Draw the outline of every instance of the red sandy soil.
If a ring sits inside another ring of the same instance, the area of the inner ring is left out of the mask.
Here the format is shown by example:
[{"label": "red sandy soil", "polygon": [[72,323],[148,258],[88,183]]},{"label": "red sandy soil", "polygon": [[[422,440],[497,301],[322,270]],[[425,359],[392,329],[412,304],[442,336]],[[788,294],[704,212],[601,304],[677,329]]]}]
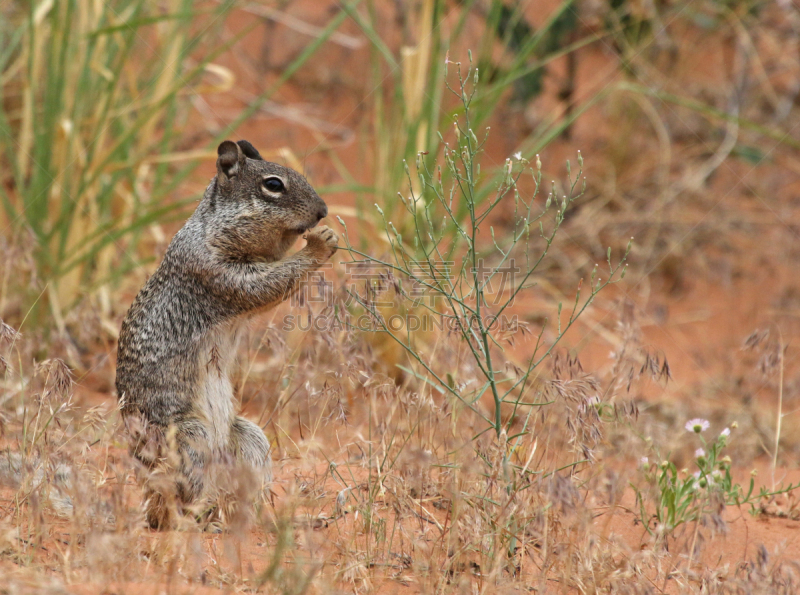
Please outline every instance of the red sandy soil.
[{"label": "red sandy soil", "polygon": [[[137,540],[140,551],[138,559],[114,559],[113,540],[120,537],[111,532],[110,550],[94,552],[88,577],[96,573],[97,579],[86,582],[86,573],[81,567],[67,573],[64,589],[73,594],[174,594],[231,592],[229,588],[210,587],[224,576],[254,586],[267,567],[276,542],[275,534],[257,528],[242,539],[224,534],[211,534],[191,531],[174,534],[145,531],[132,538]],[[696,565],[711,572],[755,559],[761,547],[768,553],[770,564],[800,560],[800,521],[762,515],[755,519],[745,510],[729,507],[723,514],[727,524],[725,530],[702,543]],[[332,545],[347,534],[360,542],[357,518],[350,512],[336,516],[331,505],[341,485],[331,479],[324,484],[328,495],[320,509],[299,510],[296,517],[297,559],[303,560],[303,551],[308,551],[308,563],[326,559],[331,553]],[[435,565],[447,562],[441,551],[442,533],[431,521],[422,522],[421,518],[432,519],[442,527],[447,527],[447,514],[434,506],[430,499],[417,501],[417,517],[408,513],[402,522],[405,531],[414,541],[397,539],[391,549],[399,561],[407,557],[409,564],[419,564],[422,559]],[[600,506],[593,512],[594,519],[589,534],[595,536],[601,544],[627,549],[630,555],[646,553],[654,548],[652,541],[630,508],[634,505],[632,494],[628,493],[614,507]],[[49,569],[48,575],[66,563],[65,554],[73,537],[68,520],[48,517],[45,535],[27,568]],[[372,581],[373,593],[426,593],[424,586],[417,584],[413,572],[399,562],[387,566],[384,573],[376,572]],[[279,466],[280,472],[273,489],[278,507],[282,496],[296,484],[296,475],[310,472],[308,465],[285,460]],[[188,544],[199,560],[195,576],[185,576],[192,564],[176,554],[165,554],[176,544]],[[24,586],[29,572],[6,559],[0,565],[0,574]],[[685,548],[676,547],[681,541],[676,541],[675,554],[666,556],[666,564],[673,565],[686,560]],[[537,569],[534,559],[523,559],[521,571],[523,576],[535,577]],[[173,555],[181,570],[180,576],[158,559],[162,555]],[[379,497],[376,502],[377,515],[393,517],[392,508]],[[13,495],[6,490],[0,494],[0,508],[7,510],[14,506]],[[107,582],[103,576],[137,576],[137,582]],[[800,481],[800,472],[778,471],[789,480]],[[128,491],[134,503],[139,489],[132,485]],[[674,592],[672,585],[656,585],[665,592]],[[353,471],[355,477],[364,476],[358,465]],[[682,538],[690,543],[694,536],[691,532]],[[30,584],[41,584],[41,573]],[[479,572],[473,572],[472,581],[479,581]],[[97,547],[88,542],[87,548]]]}]

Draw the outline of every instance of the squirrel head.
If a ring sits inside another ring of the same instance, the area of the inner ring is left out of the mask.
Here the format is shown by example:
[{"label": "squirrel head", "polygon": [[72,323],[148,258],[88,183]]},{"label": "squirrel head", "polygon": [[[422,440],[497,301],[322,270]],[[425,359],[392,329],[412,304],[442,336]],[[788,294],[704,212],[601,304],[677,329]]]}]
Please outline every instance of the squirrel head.
[{"label": "squirrel head", "polygon": [[231,261],[279,260],[301,235],[318,224],[328,213],[327,207],[303,175],[291,169],[276,163],[265,161],[256,149],[246,139],[235,142],[225,141],[218,146],[217,174],[206,192],[207,214],[204,218],[208,224],[208,241],[223,259]]}]

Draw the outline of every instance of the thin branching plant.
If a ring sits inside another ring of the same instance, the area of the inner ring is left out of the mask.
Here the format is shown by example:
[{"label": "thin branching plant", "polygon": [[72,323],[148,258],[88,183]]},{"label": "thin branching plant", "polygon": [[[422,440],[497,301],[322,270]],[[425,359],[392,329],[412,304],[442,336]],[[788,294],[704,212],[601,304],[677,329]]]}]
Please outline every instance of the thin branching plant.
[{"label": "thin branching plant", "polygon": [[[406,165],[409,196],[398,195],[413,223],[411,237],[401,235],[382,207],[376,204],[391,255],[385,259],[354,248],[344,220],[346,246],[355,263],[383,268],[388,276],[375,283],[391,283],[400,297],[424,318],[389,316],[375,302],[373,291],[347,290],[350,298],[367,312],[374,323],[371,328],[387,335],[403,348],[420,373],[405,367],[406,371],[432,386],[439,393],[452,396],[484,419],[488,427],[499,437],[503,431],[508,432],[520,409],[531,411],[544,404],[536,391],[536,370],[604,287],[623,279],[630,243],[622,257],[615,261],[609,247],[605,271],[595,265],[586,293],[580,283],[570,308],[562,314],[562,304],[558,306],[553,340],[545,340],[546,321],[539,331],[525,367],[509,371],[505,361],[503,343],[511,333],[527,332],[511,312],[518,296],[535,285],[537,271],[548,256],[570,205],[581,195],[583,156],[578,155],[578,171],[573,175],[568,161],[566,191],[559,196],[554,182],[544,201],[539,199],[542,182],[541,162],[538,158],[533,166],[519,155],[505,160],[505,173],[489,201],[479,205],[476,198],[483,185],[480,160],[488,134],[488,128],[480,141],[471,124],[471,107],[479,80],[479,70],[472,65],[471,53],[467,69],[455,62],[456,86],[447,83],[447,88],[461,103],[463,115],[454,120],[455,139],[452,145],[441,136],[443,165],[427,159],[424,152],[419,153],[414,174]],[[460,336],[480,374],[481,381],[475,388],[455,382],[454,376],[426,358],[415,340],[414,329],[435,324]],[[495,231],[494,222],[501,210],[511,211],[511,222],[506,229]],[[526,173],[532,176],[534,190],[526,197],[520,181]],[[488,393],[494,408],[487,416],[477,402]]]}]

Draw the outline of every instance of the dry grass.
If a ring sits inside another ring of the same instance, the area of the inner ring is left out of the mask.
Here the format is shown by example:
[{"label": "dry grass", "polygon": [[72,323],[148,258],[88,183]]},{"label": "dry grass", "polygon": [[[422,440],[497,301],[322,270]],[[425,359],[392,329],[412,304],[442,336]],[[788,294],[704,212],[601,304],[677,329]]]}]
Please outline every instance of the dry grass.
[{"label": "dry grass", "polygon": [[[6,369],[2,421],[4,452],[0,470],[3,479],[0,560],[10,593],[64,589],[92,593],[102,584],[115,584],[117,592],[149,592],[164,584],[182,593],[211,588],[270,592],[461,592],[624,593],[692,592],[715,593],[792,593],[800,579],[798,568],[779,554],[774,562],[764,546],[731,565],[712,564],[714,539],[726,530],[724,513],[649,537],[637,521],[628,484],[645,487],[634,453],[683,441],[682,449],[692,449],[688,432],[679,440],[643,439],[637,402],[630,396],[652,375],[663,381],[667,364],[641,349],[636,321],[629,307],[619,325],[622,346],[601,374],[587,374],[574,356],[558,355],[540,387],[552,402],[531,419],[528,433],[511,438],[487,432],[473,439],[483,421],[411,376],[396,380],[385,376],[369,342],[326,331],[297,332],[285,338],[268,361],[242,362],[243,399],[252,418],[266,410],[267,431],[276,436],[276,478],[271,499],[254,510],[244,504],[228,519],[221,534],[204,533],[190,521],[182,531],[158,533],[145,528],[135,466],[121,440],[119,415],[111,404],[77,407],[73,378],[60,359],[35,364],[29,339],[4,324],[1,341]],[[437,361],[452,361],[460,347],[455,337],[439,337]],[[267,326],[252,331],[248,345],[254,351],[276,332]],[[282,390],[265,396],[257,387],[283,381]]]}]

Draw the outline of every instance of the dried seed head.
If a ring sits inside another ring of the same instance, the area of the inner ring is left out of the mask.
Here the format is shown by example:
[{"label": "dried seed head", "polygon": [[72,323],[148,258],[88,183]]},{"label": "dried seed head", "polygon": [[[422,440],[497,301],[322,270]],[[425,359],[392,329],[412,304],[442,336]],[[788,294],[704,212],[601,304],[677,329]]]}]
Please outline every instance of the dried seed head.
[{"label": "dried seed head", "polygon": [[755,349],[764,342],[768,339],[770,334],[769,329],[757,329],[745,339],[743,349],[751,350]]},{"label": "dried seed head", "polygon": [[44,386],[42,394],[42,400],[48,401],[55,397],[59,397],[65,401],[70,398],[74,381],[70,370],[63,360],[55,358],[44,360],[36,365],[36,375],[44,378]]},{"label": "dried seed head", "polygon": [[15,329],[0,319],[0,342],[6,341],[4,342],[12,343],[20,337],[20,333]]}]

